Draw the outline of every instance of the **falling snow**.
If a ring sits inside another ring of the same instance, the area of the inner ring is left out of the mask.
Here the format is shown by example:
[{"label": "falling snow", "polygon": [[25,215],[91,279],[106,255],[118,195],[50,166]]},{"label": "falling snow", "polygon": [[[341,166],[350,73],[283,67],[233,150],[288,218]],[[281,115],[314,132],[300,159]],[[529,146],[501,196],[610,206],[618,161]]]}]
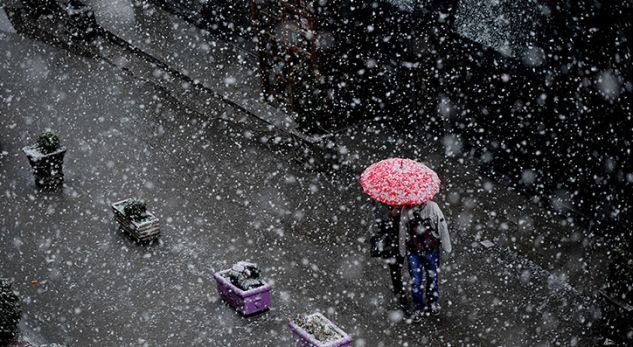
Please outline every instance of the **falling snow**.
[{"label": "falling snow", "polygon": [[[548,2],[539,0],[449,1],[381,0],[374,1],[188,0],[0,0],[0,346],[290,346],[314,338],[344,346],[588,346],[633,344],[632,138],[632,71],[633,3],[589,1]],[[432,222],[411,227],[412,203],[433,207]],[[133,209],[112,209],[113,203],[137,197],[137,212],[153,218],[135,224]],[[434,249],[414,249],[414,230]],[[403,165],[372,170],[388,157]],[[45,154],[44,131],[54,151]],[[428,285],[413,286],[419,273]],[[434,293],[436,274],[439,301],[430,300]]]}]

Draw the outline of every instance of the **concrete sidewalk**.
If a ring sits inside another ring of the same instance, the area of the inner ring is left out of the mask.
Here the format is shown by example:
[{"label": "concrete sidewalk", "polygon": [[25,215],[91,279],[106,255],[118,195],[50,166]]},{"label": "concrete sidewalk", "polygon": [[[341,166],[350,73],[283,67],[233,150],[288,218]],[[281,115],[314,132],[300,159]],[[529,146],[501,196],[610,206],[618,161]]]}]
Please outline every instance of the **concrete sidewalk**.
[{"label": "concrete sidewalk", "polygon": [[[423,147],[436,155],[419,152],[443,176],[446,188],[438,197],[452,223],[455,253],[443,258],[442,316],[415,326],[403,323],[393,312],[388,274],[378,260],[367,257],[366,230],[369,205],[354,176],[343,170],[324,173],[304,169],[299,163],[286,160],[285,154],[263,145],[256,129],[220,115],[239,111],[228,108],[211,115],[197,113],[173,100],[153,84],[134,79],[113,66],[77,56],[8,33],[2,39],[0,105],[3,155],[0,159],[0,178],[6,199],[0,200],[0,242],[4,276],[12,277],[25,303],[25,317],[52,341],[81,346],[181,345],[284,346],[292,342],[287,320],[299,314],[319,309],[354,337],[356,346],[438,345],[585,345],[595,343],[587,328],[594,317],[590,301],[542,267],[502,247],[483,248],[476,240],[490,233],[479,220],[514,203],[496,189],[489,190],[475,172],[464,171],[468,166],[454,166],[441,145],[434,143]],[[218,300],[211,274],[241,259],[252,259],[261,265],[265,275],[274,285],[272,310],[264,315],[243,320]],[[47,126],[58,132],[69,150],[66,162],[66,187],[61,194],[42,193],[35,190],[27,161],[19,149]],[[162,243],[150,248],[136,245],[117,232],[108,206],[111,201],[134,195],[146,197],[150,208],[164,221]],[[352,135],[365,137],[339,148],[350,156],[349,169],[358,169],[399,142],[361,128]],[[483,210],[482,201],[496,202],[493,210]]]},{"label": "concrete sidewalk", "polygon": [[[449,207],[461,230],[467,230],[478,239],[490,239],[504,247],[509,248],[551,272],[558,280],[570,283],[587,296],[595,296],[602,283],[601,278],[592,274],[604,271],[607,250],[594,247],[599,241],[585,237],[590,234],[550,209],[544,209],[512,189],[508,189],[494,177],[484,177],[480,172],[481,158],[475,158],[461,151],[459,139],[449,133],[439,140],[419,131],[408,132],[377,124],[368,123],[355,126],[328,137],[324,146],[335,150],[342,158],[342,169],[358,175],[371,162],[393,156],[417,158],[433,165],[443,177],[450,194],[444,198],[443,204]],[[128,41],[135,47],[203,85],[226,96],[272,124],[310,141],[310,137],[300,134],[290,116],[272,107],[261,98],[260,79],[257,74],[257,62],[254,56],[234,45],[225,43],[179,17],[168,12],[150,2],[145,2],[143,6],[133,6],[129,0],[119,0],[113,3],[92,2],[99,23],[107,30]],[[126,61],[118,64],[170,90],[180,89],[173,84],[166,86],[166,71],[137,71],[143,64]],[[100,55],[118,62],[121,53],[109,51],[102,43]],[[201,103],[187,104],[203,113],[210,107]],[[412,124],[411,128],[423,129],[423,118],[416,124]],[[235,83],[226,84],[227,78]],[[217,103],[212,103],[211,107],[217,108]]]},{"label": "concrete sidewalk", "polygon": [[119,0],[112,2],[91,0],[85,2],[92,6],[99,25],[106,30],[122,39],[147,54],[155,58],[207,88],[215,91],[245,108],[279,128],[294,131],[297,126],[293,119],[265,101],[261,88],[261,80],[257,70],[257,57],[250,51],[225,42],[201,29],[149,2],[137,6],[127,0]]}]

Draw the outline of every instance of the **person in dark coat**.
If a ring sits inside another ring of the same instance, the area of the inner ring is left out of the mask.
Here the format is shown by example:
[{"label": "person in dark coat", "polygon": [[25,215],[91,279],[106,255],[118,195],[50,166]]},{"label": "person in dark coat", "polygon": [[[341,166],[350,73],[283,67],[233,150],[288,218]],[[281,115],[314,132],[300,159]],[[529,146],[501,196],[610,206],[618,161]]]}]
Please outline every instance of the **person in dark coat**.
[{"label": "person in dark coat", "polygon": [[393,291],[403,312],[408,315],[409,309],[406,292],[404,288],[402,277],[402,272],[405,258],[399,252],[399,240],[400,206],[389,206],[375,201],[374,206],[374,223],[372,227],[376,229],[374,234],[390,234],[390,239],[393,245],[388,245],[380,255],[388,266],[392,282]]}]

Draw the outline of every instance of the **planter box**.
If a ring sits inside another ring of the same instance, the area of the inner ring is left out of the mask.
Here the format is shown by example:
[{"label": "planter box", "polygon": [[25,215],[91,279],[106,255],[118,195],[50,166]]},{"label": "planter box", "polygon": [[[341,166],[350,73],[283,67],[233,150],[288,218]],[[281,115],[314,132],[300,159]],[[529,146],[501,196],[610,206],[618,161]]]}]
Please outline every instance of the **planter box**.
[{"label": "planter box", "polygon": [[156,239],[160,236],[160,224],[158,219],[151,213],[147,213],[148,217],[142,221],[138,222],[133,220],[125,215],[123,208],[128,199],[111,204],[111,206],[115,216],[115,220],[119,223],[121,229],[127,233],[138,242],[147,242]]},{"label": "planter box", "polygon": [[63,162],[66,151],[65,147],[60,148],[54,152],[46,154],[41,153],[41,152],[37,145],[23,147],[23,151],[26,155],[31,165],[36,185],[39,187],[47,189],[55,189],[61,186],[63,183],[64,176],[63,171]]},{"label": "planter box", "polygon": [[317,340],[314,336],[302,328],[294,321],[290,321],[289,325],[293,332],[293,334],[297,340],[297,346],[306,347],[347,347],[351,346],[352,338],[342,330],[320,313],[314,313],[307,316],[307,318],[317,319],[327,326],[336,333],[335,337],[329,341],[325,341],[325,342]]},{"label": "planter box", "polygon": [[265,284],[262,286],[245,291],[234,285],[230,281],[227,276],[230,270],[224,270],[214,274],[214,277],[217,283],[217,287],[220,297],[232,307],[242,314],[245,315],[249,315],[267,310],[269,309],[270,303],[270,296],[271,284]]}]

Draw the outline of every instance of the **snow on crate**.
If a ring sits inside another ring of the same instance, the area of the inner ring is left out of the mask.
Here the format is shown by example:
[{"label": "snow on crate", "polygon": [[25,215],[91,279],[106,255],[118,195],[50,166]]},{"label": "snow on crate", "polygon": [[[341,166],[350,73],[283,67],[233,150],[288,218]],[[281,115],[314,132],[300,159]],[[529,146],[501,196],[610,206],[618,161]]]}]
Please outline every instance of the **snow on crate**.
[{"label": "snow on crate", "polygon": [[147,211],[144,200],[131,198],[116,202],[111,205],[115,218],[119,225],[121,230],[127,233],[138,242],[149,242],[157,239],[160,235],[160,223],[157,217],[153,214]]},{"label": "snow on crate", "polygon": [[217,284],[217,288],[220,296],[223,300],[240,313],[246,316],[268,310],[270,305],[270,295],[271,285],[267,283],[260,278],[260,271],[256,264],[244,261],[240,261],[234,265],[229,269],[217,272],[213,275]]},{"label": "snow on crate", "polygon": [[238,287],[243,290],[247,290],[259,287],[264,284],[260,278],[260,270],[256,264],[244,261],[240,261],[232,266],[229,272],[229,278],[231,282]]},{"label": "snow on crate", "polygon": [[320,313],[317,312],[296,318],[294,321],[290,321],[289,325],[297,341],[299,346],[332,347],[346,347],[351,346],[352,338],[346,333]]}]

